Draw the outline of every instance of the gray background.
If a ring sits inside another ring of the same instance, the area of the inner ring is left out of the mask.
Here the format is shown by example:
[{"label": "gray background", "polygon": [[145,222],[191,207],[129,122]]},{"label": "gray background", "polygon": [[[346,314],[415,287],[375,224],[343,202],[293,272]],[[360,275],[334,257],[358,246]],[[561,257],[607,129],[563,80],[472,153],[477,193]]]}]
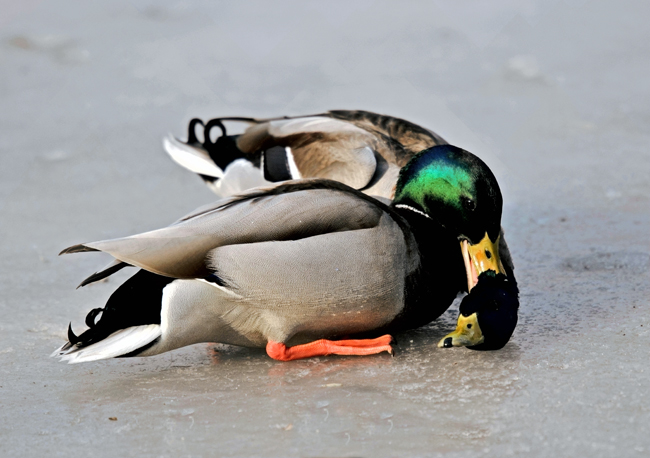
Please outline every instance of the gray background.
[{"label": "gray background", "polygon": [[[650,7],[646,1],[471,1],[389,2],[356,0],[336,2],[76,2],[4,1],[0,9],[0,375],[0,456],[510,456],[646,456],[650,455],[649,244]],[[455,313],[450,311],[437,323],[400,337],[396,357],[329,357],[286,363],[274,362],[261,351],[203,344],[147,359],[113,360],[67,367],[47,356],[63,342],[68,320],[80,332],[86,312],[102,305],[126,274],[76,291],[74,286],[109,259],[94,253],[57,258],[58,251],[72,244],[132,234],[161,226],[214,198],[197,177],[178,168],[161,150],[161,138],[168,130],[182,137],[190,117],[297,115],[341,108],[364,109],[400,116],[433,129],[449,141],[482,156],[498,175],[505,198],[504,220],[521,287],[520,323],[511,342],[499,352],[436,349],[436,341],[453,326]]]}]

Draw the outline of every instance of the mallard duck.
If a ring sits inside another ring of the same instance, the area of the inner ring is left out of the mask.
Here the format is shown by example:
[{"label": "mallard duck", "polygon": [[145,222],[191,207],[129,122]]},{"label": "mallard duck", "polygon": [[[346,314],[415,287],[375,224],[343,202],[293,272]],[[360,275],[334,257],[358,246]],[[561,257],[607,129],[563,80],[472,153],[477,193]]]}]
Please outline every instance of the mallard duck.
[{"label": "mallard duck", "polygon": [[[215,118],[205,123],[199,119],[192,119],[189,124],[187,142],[183,142],[170,135],[163,142],[164,149],[177,163],[198,174],[215,193],[221,196],[229,196],[251,188],[290,179],[325,178],[341,182],[372,196],[393,199],[400,170],[418,153],[428,148],[448,144],[441,136],[407,120],[360,110],[334,110],[315,115],[262,119],[238,117]],[[227,135],[226,122],[245,123],[248,127],[241,135]],[[502,229],[499,239],[501,257],[512,263],[505,236]],[[203,126],[203,142],[199,141],[196,134],[197,126]],[[211,135],[214,128],[218,128],[222,134],[213,142]]]},{"label": "mallard duck", "polygon": [[[187,141],[183,142],[170,135],[163,140],[163,148],[178,164],[198,174],[214,192],[222,196],[230,195],[252,187],[285,180],[307,178],[326,178],[341,182],[371,195],[393,198],[399,170],[417,153],[433,146],[448,144],[438,134],[405,120],[364,111],[337,110],[315,115],[262,119],[234,117],[215,118],[205,123],[199,119],[192,119],[189,124]],[[226,122],[245,123],[248,127],[241,135],[227,135]],[[220,128],[221,136],[213,141],[211,135],[214,127]],[[203,142],[198,140],[196,130],[199,125],[203,125]]]},{"label": "mallard duck", "polygon": [[[336,181],[317,179],[291,181],[263,189],[255,189],[195,211],[168,227],[124,238],[74,245],[61,253],[100,251],[111,254],[116,261],[81,284],[99,280],[129,265],[141,268],[112,294],[105,307],[91,310],[85,320],[89,329],[78,336],[68,327],[68,342],[53,353],[72,363],[116,357],[153,355],[204,341],[265,348],[270,357],[282,361],[329,354],[364,355],[392,350],[390,333],[426,325],[445,311],[460,291],[469,290],[470,315],[460,314],[458,329],[441,340],[441,346],[463,346],[496,349],[506,344],[516,324],[516,285],[509,259],[500,257],[499,242],[502,197],[495,177],[480,159],[464,150],[448,145],[430,148],[413,157],[400,172],[393,202],[389,204]],[[491,270],[494,274],[483,289],[494,292],[497,301],[483,301],[470,291]],[[484,326],[483,313],[493,322],[504,316],[502,326]],[[508,301],[498,297],[505,290]]]}]

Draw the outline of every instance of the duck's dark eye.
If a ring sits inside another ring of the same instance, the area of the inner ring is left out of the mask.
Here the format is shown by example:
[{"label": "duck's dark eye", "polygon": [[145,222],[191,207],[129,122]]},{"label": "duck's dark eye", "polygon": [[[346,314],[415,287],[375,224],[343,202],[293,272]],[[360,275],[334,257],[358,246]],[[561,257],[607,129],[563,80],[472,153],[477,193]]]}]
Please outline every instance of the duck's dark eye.
[{"label": "duck's dark eye", "polygon": [[470,211],[474,211],[476,207],[476,203],[473,200],[466,197],[462,197],[461,200],[463,206],[466,210]]},{"label": "duck's dark eye", "polygon": [[471,324],[467,324],[467,329],[471,329],[472,328],[472,324],[470,323]]}]

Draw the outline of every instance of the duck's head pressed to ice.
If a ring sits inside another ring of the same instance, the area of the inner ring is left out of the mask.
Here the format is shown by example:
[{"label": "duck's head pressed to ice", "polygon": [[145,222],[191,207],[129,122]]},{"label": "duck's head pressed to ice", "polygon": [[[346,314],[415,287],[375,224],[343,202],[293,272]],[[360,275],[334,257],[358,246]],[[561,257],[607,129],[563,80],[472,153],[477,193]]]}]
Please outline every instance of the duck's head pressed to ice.
[{"label": "duck's head pressed to ice", "polygon": [[474,350],[497,350],[502,348],[509,340],[517,324],[519,303],[517,286],[515,280],[502,274],[496,274],[492,269],[480,274],[478,283],[462,301],[459,308],[459,315],[455,331],[447,335],[440,340],[438,346],[442,348],[465,346]]}]

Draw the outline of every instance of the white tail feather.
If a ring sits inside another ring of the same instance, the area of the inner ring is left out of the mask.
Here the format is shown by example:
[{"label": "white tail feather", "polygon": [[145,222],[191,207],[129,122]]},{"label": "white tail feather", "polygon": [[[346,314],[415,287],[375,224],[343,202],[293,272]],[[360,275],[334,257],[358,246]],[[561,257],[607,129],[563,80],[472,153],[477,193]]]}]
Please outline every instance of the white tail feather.
[{"label": "white tail feather", "polygon": [[[73,346],[72,349],[61,354],[61,361],[66,361],[70,364],[93,361],[103,359],[113,358],[130,353],[152,342],[161,335],[161,329],[160,325],[154,324],[149,325],[135,326],[120,330],[112,334],[106,338],[90,346],[79,349]],[[61,350],[59,349],[54,355]]]},{"label": "white tail feather", "polygon": [[223,177],[223,172],[212,160],[209,155],[205,150],[189,145],[178,140],[170,134],[163,139],[163,148],[176,163],[189,170],[195,173],[212,177],[219,178]]},{"label": "white tail feather", "polygon": [[208,185],[213,192],[218,195],[224,197],[234,195],[255,187],[271,185],[272,183],[264,179],[261,170],[253,165],[251,162],[245,159],[238,159],[230,163],[226,168],[222,179]]}]

